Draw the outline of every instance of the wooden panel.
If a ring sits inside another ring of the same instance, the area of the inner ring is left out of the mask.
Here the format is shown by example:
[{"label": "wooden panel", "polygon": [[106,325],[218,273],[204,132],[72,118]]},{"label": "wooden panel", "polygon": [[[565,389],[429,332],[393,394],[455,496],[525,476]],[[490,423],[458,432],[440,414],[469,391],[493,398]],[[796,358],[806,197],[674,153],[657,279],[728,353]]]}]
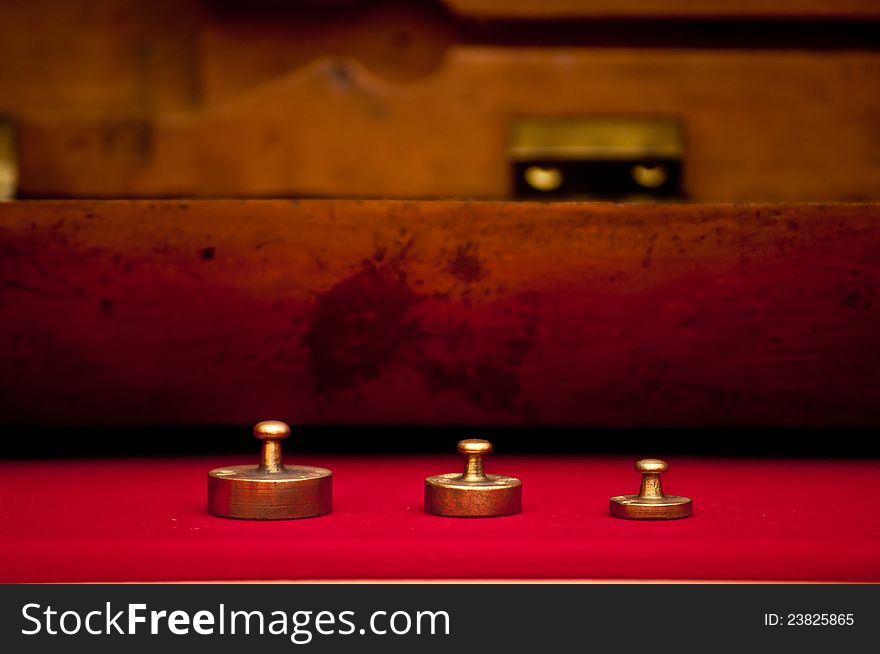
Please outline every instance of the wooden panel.
[{"label": "wooden panel", "polygon": [[447,5],[457,12],[470,15],[490,17],[535,18],[584,16],[615,17],[712,18],[741,17],[761,18],[792,17],[836,18],[845,17],[880,17],[880,5],[874,0],[845,0],[841,1],[819,0],[446,0]]},{"label": "wooden panel", "polygon": [[[512,193],[505,146],[512,122],[519,116],[673,115],[681,119],[688,135],[684,185],[689,198],[698,201],[880,201],[880,82],[880,58],[872,24],[808,21],[727,23],[720,20],[663,22],[602,19],[527,21],[473,18],[499,5],[486,0],[458,0],[458,15],[437,4],[387,2],[319,5],[266,3],[229,9],[229,3],[161,0],[77,0],[59,7],[49,0],[34,0],[26,4],[0,4],[0,112],[10,113],[20,127],[20,193],[26,197],[295,197],[506,198]],[[870,13],[864,3],[803,2],[769,4],[788,16],[815,11]],[[734,3],[678,3],[669,6],[713,13]],[[522,2],[509,7],[557,9],[575,5]],[[597,1],[583,8],[601,15],[611,4]],[[658,3],[617,5],[635,13]]]},{"label": "wooden panel", "polygon": [[134,0],[32,0],[28,2],[0,2],[0,111],[43,114],[61,112],[66,116],[120,114],[124,117],[135,115],[142,118],[157,110],[190,108],[195,100],[195,51],[197,4],[189,0],[156,0],[149,2]]},{"label": "wooden panel", "polygon": [[54,424],[247,423],[269,416],[301,423],[558,424],[607,425],[860,425],[880,423],[880,309],[874,295],[880,270],[880,206],[720,206],[351,201],[199,202],[23,202],[0,205],[0,421]]},{"label": "wooden panel", "polygon": [[[502,49],[462,48],[451,54],[442,70],[414,84],[388,85],[357,64],[322,61],[250,90],[229,88],[242,78],[228,74],[222,90],[208,85],[206,93],[235,99],[194,115],[158,115],[148,123],[115,123],[105,118],[66,119],[29,117],[22,119],[21,189],[27,195],[144,196],[181,195],[429,197],[456,196],[500,198],[511,192],[505,139],[515,116],[672,114],[681,118],[687,135],[684,188],[696,201],[864,201],[880,199],[880,160],[877,156],[880,86],[868,83],[880,78],[880,54],[772,52],[765,53],[595,49],[570,50],[563,54],[541,50],[507,51]],[[208,79],[220,79],[225,57],[236,57],[232,43],[213,52],[219,71]]]}]

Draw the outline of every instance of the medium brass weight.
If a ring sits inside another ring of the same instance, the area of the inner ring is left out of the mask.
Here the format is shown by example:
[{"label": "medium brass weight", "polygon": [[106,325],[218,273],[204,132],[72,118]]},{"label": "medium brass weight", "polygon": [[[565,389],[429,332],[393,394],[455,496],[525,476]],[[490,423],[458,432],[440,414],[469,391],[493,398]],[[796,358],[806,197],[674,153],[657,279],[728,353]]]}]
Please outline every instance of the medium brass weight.
[{"label": "medium brass weight", "polygon": [[611,497],[609,501],[609,510],[611,515],[618,518],[637,519],[674,519],[687,517],[692,514],[692,501],[689,497],[664,495],[661,483],[661,475],[667,471],[669,465],[664,461],[657,459],[643,459],[636,462],[635,468],[642,476],[639,495],[626,495]]},{"label": "medium brass weight", "polygon": [[458,442],[458,451],[467,456],[463,472],[437,475],[428,477],[425,481],[425,511],[433,515],[453,517],[490,517],[510,515],[521,511],[522,503],[522,482],[514,477],[484,473],[483,456],[493,451],[490,441],[478,439],[467,439]]},{"label": "medium brass weight", "polygon": [[254,428],[254,435],[263,442],[260,464],[229,466],[215,469],[208,472],[208,511],[213,515],[231,518],[270,520],[312,517],[328,513],[332,510],[332,472],[327,469],[309,466],[293,465],[284,465],[282,458],[281,440],[288,437],[291,428],[283,422],[271,420],[258,423]]}]

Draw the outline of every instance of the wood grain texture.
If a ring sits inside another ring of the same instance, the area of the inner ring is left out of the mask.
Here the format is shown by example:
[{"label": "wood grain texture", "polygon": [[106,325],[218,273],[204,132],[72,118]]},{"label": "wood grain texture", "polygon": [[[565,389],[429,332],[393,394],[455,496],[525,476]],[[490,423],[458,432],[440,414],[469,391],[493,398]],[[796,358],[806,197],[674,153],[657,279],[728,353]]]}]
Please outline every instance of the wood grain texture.
[{"label": "wood grain texture", "polygon": [[248,424],[269,416],[297,423],[673,425],[872,425],[880,422],[880,316],[874,293],[880,271],[880,205],[798,206],[645,205],[355,201],[206,201],[200,202],[23,202],[0,205],[0,421],[54,424]]}]

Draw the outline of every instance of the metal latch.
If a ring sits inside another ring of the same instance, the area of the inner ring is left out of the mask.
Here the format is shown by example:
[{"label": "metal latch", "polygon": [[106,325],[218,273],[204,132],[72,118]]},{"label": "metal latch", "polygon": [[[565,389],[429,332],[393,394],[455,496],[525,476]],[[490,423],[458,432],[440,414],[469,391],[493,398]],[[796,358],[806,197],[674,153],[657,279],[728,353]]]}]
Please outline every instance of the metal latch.
[{"label": "metal latch", "polygon": [[654,116],[650,117],[608,117],[533,119],[522,119],[513,124],[508,151],[513,181],[513,194],[520,198],[631,200],[682,199],[683,130],[679,121],[673,117]]},{"label": "metal latch", "polygon": [[11,200],[16,196],[18,182],[18,165],[16,153],[14,123],[10,119],[0,116],[0,201]]}]

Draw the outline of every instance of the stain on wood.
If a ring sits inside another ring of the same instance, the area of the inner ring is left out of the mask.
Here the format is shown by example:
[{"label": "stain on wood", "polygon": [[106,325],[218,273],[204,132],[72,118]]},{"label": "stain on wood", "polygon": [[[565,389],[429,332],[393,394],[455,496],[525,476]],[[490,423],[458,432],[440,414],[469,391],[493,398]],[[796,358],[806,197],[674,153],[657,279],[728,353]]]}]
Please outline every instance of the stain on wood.
[{"label": "stain on wood", "polygon": [[268,415],[295,423],[577,425],[865,425],[880,422],[880,311],[876,296],[880,267],[880,206],[641,205],[370,201],[23,202],[0,204],[0,421],[55,424],[246,424]]}]

